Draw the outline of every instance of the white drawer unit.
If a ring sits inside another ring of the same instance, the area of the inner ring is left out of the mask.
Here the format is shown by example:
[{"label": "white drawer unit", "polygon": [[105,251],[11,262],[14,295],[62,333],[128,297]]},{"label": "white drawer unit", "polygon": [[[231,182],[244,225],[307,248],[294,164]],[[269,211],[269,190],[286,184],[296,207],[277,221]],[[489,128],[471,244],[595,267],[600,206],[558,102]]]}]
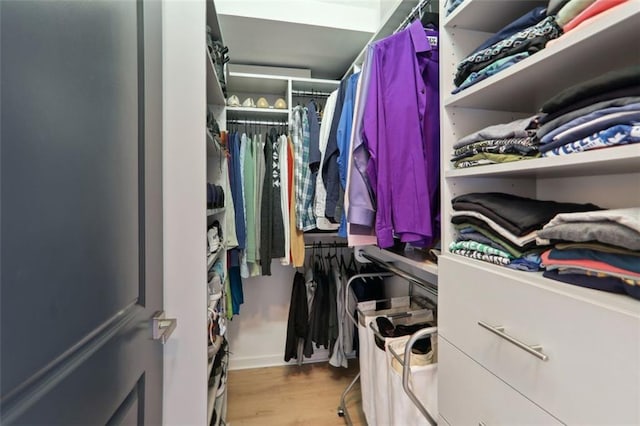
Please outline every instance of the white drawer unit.
[{"label": "white drawer unit", "polygon": [[439,408],[440,414],[447,424],[456,425],[484,425],[488,426],[503,425],[560,425],[559,421],[506,384],[449,343],[445,338],[439,338]]},{"label": "white drawer unit", "polygon": [[[559,419],[569,424],[640,424],[640,302],[625,296],[605,293],[544,279],[538,274],[522,272],[447,255],[440,258],[439,313],[439,331],[441,335],[488,370]],[[440,363],[451,362],[444,356],[440,356]]]}]

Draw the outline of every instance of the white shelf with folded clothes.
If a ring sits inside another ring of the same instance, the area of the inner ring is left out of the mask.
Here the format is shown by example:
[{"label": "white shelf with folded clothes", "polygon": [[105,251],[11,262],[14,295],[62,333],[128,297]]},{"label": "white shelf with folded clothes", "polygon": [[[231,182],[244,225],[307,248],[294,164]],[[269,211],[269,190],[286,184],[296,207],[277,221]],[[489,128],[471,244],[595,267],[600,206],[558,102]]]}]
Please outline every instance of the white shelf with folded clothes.
[{"label": "white shelf with folded clothes", "polygon": [[[588,256],[639,260],[640,250],[632,247],[634,226],[640,227],[640,208],[635,220],[631,209],[640,207],[640,146],[633,122],[625,123],[608,114],[607,107],[624,107],[631,111],[640,104],[638,56],[619,49],[636,36],[640,18],[640,7],[636,1],[596,1],[504,2],[505,13],[496,13],[496,1],[466,0],[441,24],[441,79],[444,96],[441,102],[443,233],[443,252],[439,260],[439,288],[440,336],[473,360],[478,369],[486,369],[536,405],[519,413],[519,419],[550,415],[562,423],[639,423],[640,414],[632,403],[640,398],[640,381],[627,380],[628,374],[640,378],[638,348],[628,344],[631,332],[640,328],[640,302],[632,282],[640,282],[639,273],[632,270],[612,275],[611,268],[598,272],[578,264],[586,258],[560,260],[553,256]],[[547,26],[539,44],[524,57],[483,80],[477,76],[502,59],[491,55],[509,44],[497,39],[476,68],[459,67],[482,42],[526,15],[529,23],[507,37],[513,40]],[[570,317],[581,324],[608,327],[615,323],[620,335],[613,335],[603,344],[614,349],[624,367],[613,366],[607,373],[595,368],[588,385],[582,381],[583,371],[572,366],[579,351],[583,362],[592,365],[602,356],[588,350],[588,338],[555,320]],[[453,363],[440,362],[441,415],[450,425],[468,421],[450,408],[463,402],[455,400]],[[484,404],[484,415],[474,420],[509,423],[507,414],[497,402]],[[605,222],[631,239],[604,243],[599,228]],[[624,392],[621,400],[601,401],[602,392]],[[454,95],[448,95],[465,80],[474,83]],[[545,315],[536,315],[526,306],[538,306]],[[574,231],[573,235],[559,233],[561,226]],[[615,220],[627,220],[631,227],[625,228]],[[606,51],[600,61],[593,54]]]},{"label": "white shelf with folded clothes", "polygon": [[207,249],[207,269],[206,280],[202,284],[206,289],[206,300],[202,300],[207,305],[207,322],[201,325],[202,339],[206,336],[207,366],[207,379],[211,379],[214,383],[207,387],[207,424],[210,424],[215,412],[218,418],[226,411],[225,407],[215,407],[216,393],[222,376],[226,376],[227,363],[221,363],[220,360],[227,357],[228,343],[225,336],[227,316],[226,309],[228,295],[224,286],[228,268],[227,261],[227,250],[235,244],[234,233],[230,232],[234,215],[228,176],[228,144],[225,135],[228,114],[227,99],[229,92],[229,79],[227,73],[228,49],[225,45],[213,0],[206,0],[208,38],[207,63],[207,140],[206,177],[207,185],[206,222],[205,236]]},{"label": "white shelf with folded clothes", "polygon": [[[544,49],[497,73],[453,95],[451,93],[454,87],[444,86],[445,106],[450,107],[460,107],[490,109],[500,111],[527,112],[537,109],[545,99],[550,98],[561,88],[570,86],[600,75],[610,70],[638,60],[638,55],[633,55],[625,49],[617,47],[619,41],[635,33],[640,25],[640,6],[637,1],[631,0],[606,11],[606,19],[600,19],[590,24],[589,30],[575,29],[550,42]],[[457,65],[477,44],[477,39],[487,39],[491,34],[456,28],[450,29],[444,37],[454,38],[451,58]],[[606,52],[606,60],[594,60],[593,52]],[[553,80],[540,80],[540,76],[554,76]],[[517,94],[517,96],[495,96],[496,93]],[[450,78],[445,75],[445,82],[450,82]],[[569,63],[571,72],[566,72]],[[531,84],[537,81],[541,84]]]}]

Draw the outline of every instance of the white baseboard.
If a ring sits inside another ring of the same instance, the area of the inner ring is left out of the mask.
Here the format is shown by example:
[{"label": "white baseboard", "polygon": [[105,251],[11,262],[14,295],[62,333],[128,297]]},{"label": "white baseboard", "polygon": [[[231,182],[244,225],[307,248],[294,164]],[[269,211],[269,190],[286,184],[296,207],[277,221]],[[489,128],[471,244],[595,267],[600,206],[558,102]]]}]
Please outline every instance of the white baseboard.
[{"label": "white baseboard", "polygon": [[[264,355],[252,357],[234,357],[230,354],[229,370],[237,370],[257,368],[293,365],[295,365],[299,362],[295,359],[285,363],[283,354]],[[308,358],[303,358],[303,364],[322,362],[328,362],[330,358],[330,352],[326,349],[314,349],[314,353],[312,357]],[[355,357],[355,353],[347,355],[349,359]]]}]

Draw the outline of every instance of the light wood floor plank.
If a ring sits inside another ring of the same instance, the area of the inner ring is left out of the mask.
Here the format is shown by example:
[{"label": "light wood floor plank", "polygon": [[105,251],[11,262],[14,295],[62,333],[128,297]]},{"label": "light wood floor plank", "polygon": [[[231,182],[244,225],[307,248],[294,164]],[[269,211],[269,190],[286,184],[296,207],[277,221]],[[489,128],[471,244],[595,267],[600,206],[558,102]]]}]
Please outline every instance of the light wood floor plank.
[{"label": "light wood floor plank", "polygon": [[[349,360],[349,369],[331,367],[328,363],[317,363],[300,366],[288,366],[230,371],[227,384],[228,392],[227,424],[231,426],[269,426],[273,425],[342,426],[347,423],[336,414],[341,394],[359,370],[356,360]],[[354,425],[367,425],[361,409],[359,381],[350,392],[347,399],[347,407]]]}]

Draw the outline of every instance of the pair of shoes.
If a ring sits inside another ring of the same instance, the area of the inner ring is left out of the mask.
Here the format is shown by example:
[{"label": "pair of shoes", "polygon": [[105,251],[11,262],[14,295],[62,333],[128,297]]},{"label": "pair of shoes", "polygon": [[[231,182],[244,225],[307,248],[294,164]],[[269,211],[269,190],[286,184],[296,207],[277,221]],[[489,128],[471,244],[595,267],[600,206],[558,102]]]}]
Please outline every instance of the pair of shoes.
[{"label": "pair of shoes", "polygon": [[221,134],[219,125],[216,119],[215,118],[212,105],[208,105],[207,108],[207,128],[211,135],[220,137],[220,133]]},{"label": "pair of shoes", "polygon": [[208,287],[209,303],[213,304],[222,297],[222,292],[223,288],[222,283],[222,277],[218,273],[214,272],[209,274],[210,278],[208,282]]},{"label": "pair of shoes", "polygon": [[220,248],[221,239],[222,235],[219,222],[215,221],[211,227],[207,232],[208,250],[209,254],[217,253]]},{"label": "pair of shoes", "polygon": [[231,95],[227,100],[227,105],[231,107],[240,107],[241,105],[239,99],[236,95]]},{"label": "pair of shoes", "polygon": [[225,204],[225,199],[224,190],[222,186],[214,184],[207,183],[207,208],[210,209],[222,208]]},{"label": "pair of shoes", "polygon": [[242,106],[245,107],[255,108],[256,106],[256,105],[253,99],[253,98],[248,97],[250,98],[247,98],[243,101]]}]

